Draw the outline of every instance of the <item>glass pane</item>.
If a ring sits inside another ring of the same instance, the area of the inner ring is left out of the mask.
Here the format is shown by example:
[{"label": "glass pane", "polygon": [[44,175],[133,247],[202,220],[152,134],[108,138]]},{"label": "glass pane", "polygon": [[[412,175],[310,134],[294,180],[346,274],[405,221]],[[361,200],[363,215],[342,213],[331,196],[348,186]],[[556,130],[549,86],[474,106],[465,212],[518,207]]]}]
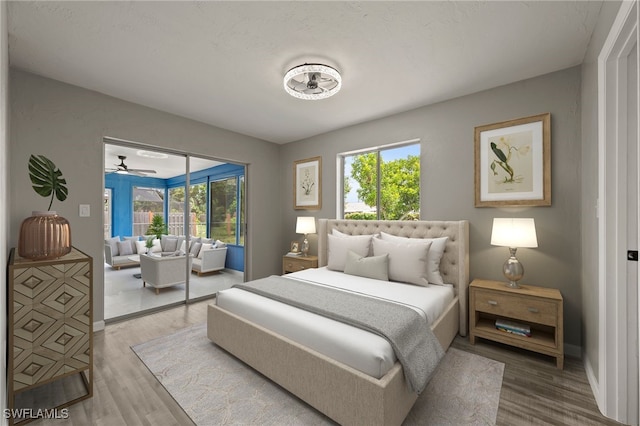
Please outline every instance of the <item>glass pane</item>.
[{"label": "glass pane", "polygon": [[345,156],[344,161],[344,218],[358,220],[375,220],[377,217],[377,153],[375,152]]},{"label": "glass pane", "polygon": [[190,194],[190,218],[191,234],[192,236],[206,238],[207,226],[207,187],[206,183],[191,185]]},{"label": "glass pane", "polygon": [[239,234],[240,234],[239,238],[238,245],[243,246],[245,245],[245,229],[244,225],[246,222],[245,217],[246,219],[245,212],[245,181],[244,176],[239,176],[240,194],[240,215],[241,217]]},{"label": "glass pane", "polygon": [[169,211],[167,216],[168,234],[173,235],[185,235],[184,228],[184,186],[181,187],[169,188],[168,192],[169,200]]},{"label": "glass pane", "polygon": [[138,187],[134,186],[133,189],[133,235],[146,235],[148,228],[152,221],[153,216],[158,215],[164,217],[164,189]]},{"label": "glass pane", "polygon": [[420,215],[420,144],[416,144],[380,151],[381,171],[380,194],[380,220],[418,220]]},{"label": "glass pane", "polygon": [[218,240],[231,244],[236,244],[236,235],[237,185],[237,178],[232,178],[211,182],[210,187],[211,200],[210,215],[211,220],[210,227],[210,238]]}]

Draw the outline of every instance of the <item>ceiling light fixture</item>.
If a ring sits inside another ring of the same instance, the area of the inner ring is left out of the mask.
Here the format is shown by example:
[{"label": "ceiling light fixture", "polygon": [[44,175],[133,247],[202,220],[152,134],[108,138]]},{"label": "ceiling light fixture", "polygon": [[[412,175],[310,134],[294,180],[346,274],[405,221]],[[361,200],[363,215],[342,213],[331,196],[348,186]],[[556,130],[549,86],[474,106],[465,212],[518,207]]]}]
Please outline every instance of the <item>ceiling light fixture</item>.
[{"label": "ceiling light fixture", "polygon": [[147,158],[156,159],[166,159],[168,158],[168,154],[155,151],[142,150],[138,150],[136,153],[138,156]]},{"label": "ceiling light fixture", "polygon": [[318,64],[304,64],[291,69],[284,75],[284,88],[287,93],[296,98],[308,100],[317,100],[327,98],[334,95],[341,89],[342,83],[341,77],[337,70],[326,65]]}]

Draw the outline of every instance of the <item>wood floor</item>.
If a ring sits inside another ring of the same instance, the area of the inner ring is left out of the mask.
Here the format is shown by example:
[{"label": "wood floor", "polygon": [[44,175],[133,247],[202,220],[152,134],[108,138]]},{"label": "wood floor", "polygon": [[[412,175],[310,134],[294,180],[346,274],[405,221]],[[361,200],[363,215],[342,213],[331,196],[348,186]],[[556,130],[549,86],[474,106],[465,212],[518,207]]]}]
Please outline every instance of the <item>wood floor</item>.
[{"label": "wood floor", "polygon": [[[30,425],[96,425],[100,426],[133,425],[157,426],[172,425],[194,425],[189,418],[131,350],[130,346],[168,334],[190,325],[204,322],[206,318],[206,307],[209,302],[205,301],[188,306],[177,307],[163,312],[108,325],[105,331],[95,333],[94,358],[94,397],[70,407],[68,420],[36,420]],[[565,370],[557,370],[553,361],[548,358],[514,350],[491,343],[482,342],[472,346],[466,338],[458,337],[454,342],[454,347],[506,363],[497,421],[497,425],[613,425],[620,424],[605,418],[599,413],[580,360],[565,359]]]}]

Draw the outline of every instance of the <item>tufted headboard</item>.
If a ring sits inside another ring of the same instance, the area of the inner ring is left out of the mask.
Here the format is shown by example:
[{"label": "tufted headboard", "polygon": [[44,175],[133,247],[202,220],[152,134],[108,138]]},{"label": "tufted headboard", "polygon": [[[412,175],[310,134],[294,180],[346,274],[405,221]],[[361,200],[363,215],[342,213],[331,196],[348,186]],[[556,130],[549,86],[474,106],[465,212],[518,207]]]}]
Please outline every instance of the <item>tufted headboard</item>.
[{"label": "tufted headboard", "polygon": [[460,335],[466,335],[468,306],[467,301],[469,278],[469,226],[468,221],[389,221],[347,220],[334,219],[319,219],[318,242],[318,266],[326,266],[328,258],[327,253],[328,240],[327,236],[334,229],[349,235],[368,235],[378,233],[382,231],[397,236],[412,238],[433,238],[449,236],[440,265],[440,271],[445,283],[453,284],[460,303]]}]

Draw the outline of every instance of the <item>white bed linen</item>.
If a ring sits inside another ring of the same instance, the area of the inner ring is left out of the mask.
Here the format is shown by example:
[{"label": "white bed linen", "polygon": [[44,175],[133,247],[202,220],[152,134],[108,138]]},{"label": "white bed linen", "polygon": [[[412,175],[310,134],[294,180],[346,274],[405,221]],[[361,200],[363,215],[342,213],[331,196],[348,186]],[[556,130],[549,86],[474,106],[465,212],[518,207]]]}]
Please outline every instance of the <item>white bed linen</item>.
[{"label": "white bed linen", "polygon": [[[218,292],[216,302],[218,306],[247,319],[373,377],[380,378],[395,364],[396,358],[392,348],[386,339],[369,332],[243,290],[234,288]],[[447,285],[423,287],[353,276],[323,268],[310,269],[286,275],[285,277],[329,285],[388,299],[409,305],[420,312],[425,312],[429,325],[438,318],[453,299],[453,288]]]}]

